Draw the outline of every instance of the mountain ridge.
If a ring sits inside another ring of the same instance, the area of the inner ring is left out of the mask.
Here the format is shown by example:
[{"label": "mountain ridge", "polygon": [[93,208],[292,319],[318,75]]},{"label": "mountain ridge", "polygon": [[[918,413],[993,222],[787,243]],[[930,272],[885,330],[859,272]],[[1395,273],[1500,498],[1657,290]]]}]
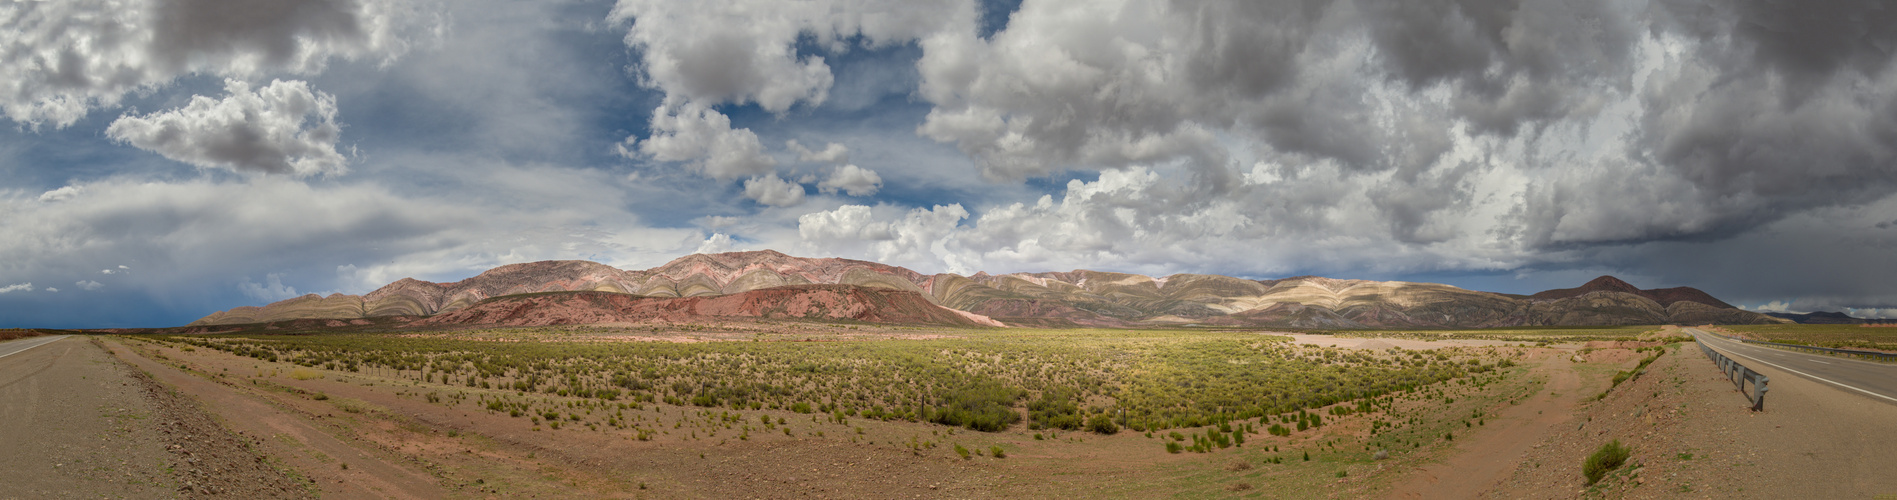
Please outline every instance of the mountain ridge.
[{"label": "mountain ridge", "polygon": [[[687,255],[647,270],[624,270],[589,261],[544,261],[503,265],[458,282],[436,283],[406,277],[363,295],[302,296],[262,306],[246,306],[210,314],[191,325],[241,324],[294,319],[355,319],[394,316],[430,318],[468,309],[498,297],[549,292],[596,292],[665,299],[718,297],[779,288],[818,285],[852,287],[878,291],[859,293],[842,289],[808,289],[779,297],[783,300],[811,300],[798,294],[839,294],[825,299],[887,304],[883,292],[908,292],[934,307],[950,310],[977,324],[989,319],[1010,325],[1054,327],[1124,327],[1189,324],[1240,327],[1349,328],[1450,328],[1546,325],[1610,325],[1680,323],[1764,323],[1784,321],[1739,309],[1692,287],[1644,290],[1607,275],[1576,288],[1550,290],[1527,296],[1475,291],[1443,284],[1300,276],[1265,281],[1187,272],[1160,277],[1083,269],[1061,272],[993,274],[924,274],[902,267],[854,259],[796,257],[771,250]],[[886,316],[897,322],[964,324],[960,319],[911,312]],[[422,319],[425,324],[438,325],[448,320]],[[900,299],[906,311],[915,307],[906,299]],[[614,307],[636,308],[631,301]]]}]

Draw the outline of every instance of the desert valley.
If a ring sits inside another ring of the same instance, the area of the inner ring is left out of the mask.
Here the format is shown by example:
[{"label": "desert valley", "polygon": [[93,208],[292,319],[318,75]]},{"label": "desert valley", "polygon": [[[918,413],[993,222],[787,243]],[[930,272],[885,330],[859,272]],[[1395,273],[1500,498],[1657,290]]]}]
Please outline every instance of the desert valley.
[{"label": "desert valley", "polygon": [[[1692,288],[1643,290],[1611,277],[1526,296],[1469,291],[1445,285],[1301,277],[1260,281],[1208,275],[1145,276],[1087,271],[997,275],[926,275],[879,263],[756,252],[689,255],[652,270],[627,271],[579,260],[506,265],[453,284],[404,279],[365,295],[308,296],[215,313],[180,328],[18,332],[36,339],[75,335],[22,354],[28,363],[59,367],[61,358],[84,357],[128,381],[98,400],[104,450],[48,449],[56,464],[15,467],[9,483],[47,493],[76,484],[88,494],[264,497],[679,498],[1197,497],[1336,498],[1780,496],[1809,490],[1808,474],[1837,476],[1823,488],[1843,496],[1885,488],[1853,454],[1890,438],[1829,436],[1842,451],[1795,470],[1756,469],[1763,444],[1730,439],[1731,433],[1812,425],[1815,409],[1851,408],[1850,418],[1873,424],[1893,419],[1888,406],[1859,406],[1833,388],[1775,373],[1767,412],[1754,414],[1696,344],[1695,335],[1895,348],[1884,328],[1802,324],[1741,310]],[[48,424],[53,408],[13,409],[16,422]],[[1611,466],[1587,465],[1602,450],[1623,453]]]},{"label": "desert valley", "polygon": [[1897,38],[1897,10],[1889,0],[561,0],[0,0],[0,500],[15,499],[1453,499],[1897,499]]}]

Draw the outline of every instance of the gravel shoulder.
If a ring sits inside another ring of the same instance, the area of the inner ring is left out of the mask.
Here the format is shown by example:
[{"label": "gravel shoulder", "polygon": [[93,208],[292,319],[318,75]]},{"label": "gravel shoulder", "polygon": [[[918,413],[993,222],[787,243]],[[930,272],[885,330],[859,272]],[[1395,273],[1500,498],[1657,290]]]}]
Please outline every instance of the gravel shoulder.
[{"label": "gravel shoulder", "polygon": [[310,493],[251,447],[249,440],[225,429],[191,401],[109,355],[93,338],[69,337],[0,358],[0,427],[0,498],[194,498],[198,497],[283,498],[307,497]]},{"label": "gravel shoulder", "polygon": [[222,423],[251,440],[260,450],[296,471],[305,488],[314,490],[324,497],[349,498],[437,498],[445,496],[435,478],[369,446],[359,446],[341,429],[316,423],[317,415],[282,405],[259,390],[232,382],[222,371],[211,374],[192,373],[168,363],[170,356],[139,346],[139,342],[115,341],[106,344],[113,354],[199,402],[209,411],[224,417]]}]

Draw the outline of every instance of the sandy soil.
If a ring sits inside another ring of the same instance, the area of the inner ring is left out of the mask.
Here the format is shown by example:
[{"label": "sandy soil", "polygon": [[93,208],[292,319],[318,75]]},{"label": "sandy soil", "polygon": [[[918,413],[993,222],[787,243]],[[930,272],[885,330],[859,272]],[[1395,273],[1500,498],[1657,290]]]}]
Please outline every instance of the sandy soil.
[{"label": "sandy soil", "polygon": [[309,492],[252,449],[252,440],[224,429],[193,402],[106,354],[91,338],[72,337],[0,360],[0,437],[0,498],[168,498],[172,497],[285,498],[307,497]]}]

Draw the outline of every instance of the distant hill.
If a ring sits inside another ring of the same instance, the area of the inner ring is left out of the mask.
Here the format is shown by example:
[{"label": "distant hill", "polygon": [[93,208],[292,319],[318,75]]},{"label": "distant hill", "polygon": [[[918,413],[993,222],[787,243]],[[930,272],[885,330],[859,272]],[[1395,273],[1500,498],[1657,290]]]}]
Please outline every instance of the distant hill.
[{"label": "distant hill", "polygon": [[1615,292],[1632,294],[1647,298],[1663,306],[1669,306],[1676,302],[1689,301],[1729,310],[1735,307],[1697,289],[1688,287],[1643,290],[1612,276],[1601,276],[1577,288],[1549,290],[1534,294],[1529,298],[1537,300],[1556,300],[1574,297],[1595,292]]},{"label": "distant hill", "polygon": [[[459,282],[442,284],[406,278],[364,295],[303,296],[259,307],[241,307],[208,315],[192,325],[242,324],[289,320],[415,317],[418,324],[510,324],[525,316],[498,313],[496,308],[524,308],[542,314],[541,325],[638,321],[689,321],[696,316],[716,316],[731,299],[751,305],[727,317],[780,317],[953,325],[980,324],[990,319],[1010,325],[1053,327],[1126,327],[1180,325],[1305,328],[1434,328],[1542,325],[1719,324],[1775,323],[1783,320],[1739,309],[1691,287],[1644,290],[1607,275],[1578,287],[1521,296],[1467,290],[1443,284],[1338,279],[1308,276],[1259,281],[1218,275],[1180,274],[1162,277],[1085,270],[995,275],[922,274],[902,267],[851,259],[795,257],[769,250],[685,256],[653,269],[630,271],[587,261],[548,261],[501,266]],[[841,316],[798,309],[779,310],[770,301],[807,301],[819,296],[863,309]],[[495,301],[500,298],[548,292],[595,292],[584,305],[573,298]],[[737,297],[712,301],[651,301],[728,296]],[[920,306],[957,311],[947,316]]]},{"label": "distant hill", "polygon": [[1842,312],[1825,312],[1799,313],[1764,313],[1769,316],[1793,321],[1802,324],[1864,324],[1872,321],[1866,319],[1856,318]]}]

